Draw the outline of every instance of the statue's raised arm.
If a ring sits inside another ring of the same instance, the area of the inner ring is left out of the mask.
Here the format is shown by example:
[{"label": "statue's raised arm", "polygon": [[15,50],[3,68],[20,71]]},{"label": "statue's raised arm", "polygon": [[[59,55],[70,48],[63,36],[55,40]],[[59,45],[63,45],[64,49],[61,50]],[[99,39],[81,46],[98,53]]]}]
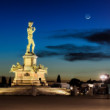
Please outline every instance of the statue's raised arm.
[{"label": "statue's raised arm", "polygon": [[32,53],[34,54],[35,43],[34,42],[33,37],[33,33],[34,33],[36,29],[37,28],[33,27],[32,28],[33,22],[29,22],[28,25],[27,32],[28,36],[27,40],[28,38],[28,43],[27,47],[26,54],[31,53],[30,51],[30,47],[32,44]]}]

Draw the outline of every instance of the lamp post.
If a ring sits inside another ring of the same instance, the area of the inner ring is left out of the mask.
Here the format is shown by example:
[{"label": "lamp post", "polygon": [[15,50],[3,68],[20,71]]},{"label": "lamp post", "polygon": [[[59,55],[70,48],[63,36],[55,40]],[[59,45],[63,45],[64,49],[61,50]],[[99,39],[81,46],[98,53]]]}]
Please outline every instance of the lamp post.
[{"label": "lamp post", "polygon": [[107,79],[108,78],[106,74],[104,74],[100,76],[100,78],[104,84],[105,79],[106,81]]},{"label": "lamp post", "polygon": [[109,79],[109,75],[108,74],[104,74],[100,76],[100,78],[104,84],[104,81],[107,81],[105,82],[106,86],[107,94],[107,99],[109,99],[110,88],[107,80]]}]

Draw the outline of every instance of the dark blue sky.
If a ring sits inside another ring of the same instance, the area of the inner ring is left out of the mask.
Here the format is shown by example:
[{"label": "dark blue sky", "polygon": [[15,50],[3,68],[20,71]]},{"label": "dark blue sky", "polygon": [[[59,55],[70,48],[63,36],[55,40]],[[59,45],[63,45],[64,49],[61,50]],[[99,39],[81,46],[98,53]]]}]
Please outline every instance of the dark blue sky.
[{"label": "dark blue sky", "polygon": [[[27,42],[27,27],[29,21],[33,21],[36,28],[36,32],[34,34],[34,38],[36,46],[36,53],[39,57],[38,60],[38,64],[41,63],[48,67],[48,74],[47,79],[55,79],[59,73],[63,79],[70,79],[74,77],[79,78],[83,80],[91,78],[94,79],[98,79],[100,74],[105,73],[105,72],[110,73],[110,42],[110,0],[1,0],[0,3],[0,61],[0,75],[14,75],[13,73],[9,73],[12,64],[16,64],[17,61],[23,63],[22,57],[25,53]],[[85,17],[88,13],[91,17],[90,19],[86,19]]]}]

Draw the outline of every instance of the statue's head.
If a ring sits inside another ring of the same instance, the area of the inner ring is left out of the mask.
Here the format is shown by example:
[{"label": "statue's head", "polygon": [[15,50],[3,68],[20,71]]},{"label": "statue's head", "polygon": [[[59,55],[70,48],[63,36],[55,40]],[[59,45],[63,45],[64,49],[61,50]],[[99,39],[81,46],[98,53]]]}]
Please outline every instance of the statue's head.
[{"label": "statue's head", "polygon": [[32,27],[33,23],[31,20],[29,23],[28,21],[28,26],[31,27]]}]

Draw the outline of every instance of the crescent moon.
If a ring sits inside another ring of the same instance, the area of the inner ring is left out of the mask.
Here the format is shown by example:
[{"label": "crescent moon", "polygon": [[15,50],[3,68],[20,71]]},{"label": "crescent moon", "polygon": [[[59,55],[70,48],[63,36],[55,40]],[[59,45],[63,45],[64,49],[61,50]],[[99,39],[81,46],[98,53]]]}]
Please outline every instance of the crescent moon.
[{"label": "crescent moon", "polygon": [[86,19],[88,20],[92,18],[91,17],[90,15],[86,15],[85,18]]}]

